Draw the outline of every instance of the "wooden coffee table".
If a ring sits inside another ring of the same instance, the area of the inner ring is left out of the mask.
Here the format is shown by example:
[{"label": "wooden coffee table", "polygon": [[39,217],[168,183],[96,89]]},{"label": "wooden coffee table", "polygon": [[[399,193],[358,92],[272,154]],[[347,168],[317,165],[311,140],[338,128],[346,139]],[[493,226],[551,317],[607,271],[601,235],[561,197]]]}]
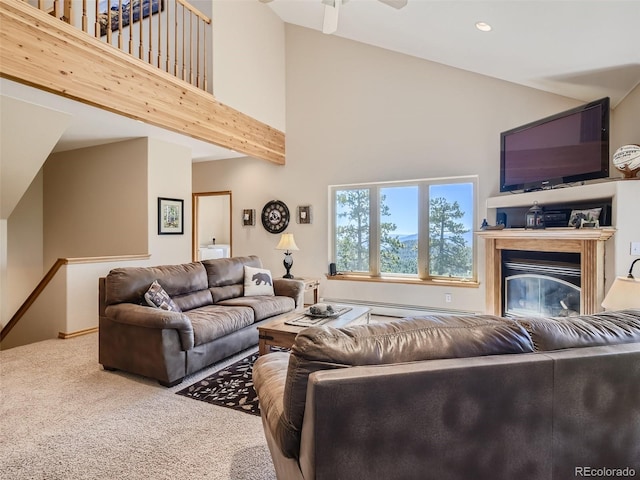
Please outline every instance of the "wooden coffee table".
[{"label": "wooden coffee table", "polygon": [[[271,346],[290,348],[293,344],[298,333],[308,327],[289,325],[284,323],[302,316],[303,312],[293,312],[265,324],[258,326],[259,340],[259,355],[269,353]],[[332,318],[321,324],[337,328],[353,325],[364,324],[369,323],[370,315],[370,308],[356,306],[338,317]]]}]

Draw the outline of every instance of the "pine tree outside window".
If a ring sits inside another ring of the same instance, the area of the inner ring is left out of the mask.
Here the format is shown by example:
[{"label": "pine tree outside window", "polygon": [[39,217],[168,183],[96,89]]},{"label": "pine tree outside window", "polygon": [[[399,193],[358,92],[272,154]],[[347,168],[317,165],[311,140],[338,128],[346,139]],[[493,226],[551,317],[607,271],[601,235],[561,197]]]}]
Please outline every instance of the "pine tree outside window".
[{"label": "pine tree outside window", "polygon": [[337,270],[343,273],[376,277],[434,279],[476,280],[473,231],[477,177],[457,177],[442,179],[426,179],[398,182],[389,182],[361,185],[335,186],[330,188],[333,208],[331,222],[333,242],[331,260],[336,263]]}]

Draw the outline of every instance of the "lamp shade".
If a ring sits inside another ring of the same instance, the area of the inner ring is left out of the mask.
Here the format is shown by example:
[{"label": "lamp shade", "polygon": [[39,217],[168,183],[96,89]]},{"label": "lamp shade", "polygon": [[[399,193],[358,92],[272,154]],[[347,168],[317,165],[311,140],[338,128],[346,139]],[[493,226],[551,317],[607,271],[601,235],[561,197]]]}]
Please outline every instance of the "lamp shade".
[{"label": "lamp shade", "polygon": [[286,233],[281,235],[280,241],[276,247],[276,249],[280,250],[293,251],[298,251],[299,249],[295,242],[294,235],[290,233]]},{"label": "lamp shade", "polygon": [[618,310],[634,308],[640,308],[640,279],[620,277],[616,277],[614,282],[602,303],[602,307],[608,310]]}]

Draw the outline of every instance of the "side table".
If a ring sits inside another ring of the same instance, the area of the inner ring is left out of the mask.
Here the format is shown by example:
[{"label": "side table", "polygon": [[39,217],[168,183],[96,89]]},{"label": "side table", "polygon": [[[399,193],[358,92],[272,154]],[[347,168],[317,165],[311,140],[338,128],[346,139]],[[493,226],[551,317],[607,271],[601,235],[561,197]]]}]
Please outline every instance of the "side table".
[{"label": "side table", "polygon": [[296,280],[300,280],[304,282],[304,288],[305,292],[313,291],[313,300],[314,298],[313,304],[318,303],[318,293],[320,282],[320,278],[310,277],[295,277]]}]

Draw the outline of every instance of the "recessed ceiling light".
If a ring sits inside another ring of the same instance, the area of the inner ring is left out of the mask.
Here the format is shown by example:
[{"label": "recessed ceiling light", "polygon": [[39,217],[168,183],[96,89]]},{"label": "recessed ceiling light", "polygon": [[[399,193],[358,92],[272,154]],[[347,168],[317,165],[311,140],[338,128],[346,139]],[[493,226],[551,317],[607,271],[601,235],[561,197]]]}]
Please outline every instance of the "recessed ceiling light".
[{"label": "recessed ceiling light", "polygon": [[484,32],[488,32],[492,30],[492,26],[487,23],[483,22],[477,22],[475,25],[477,29]]}]

